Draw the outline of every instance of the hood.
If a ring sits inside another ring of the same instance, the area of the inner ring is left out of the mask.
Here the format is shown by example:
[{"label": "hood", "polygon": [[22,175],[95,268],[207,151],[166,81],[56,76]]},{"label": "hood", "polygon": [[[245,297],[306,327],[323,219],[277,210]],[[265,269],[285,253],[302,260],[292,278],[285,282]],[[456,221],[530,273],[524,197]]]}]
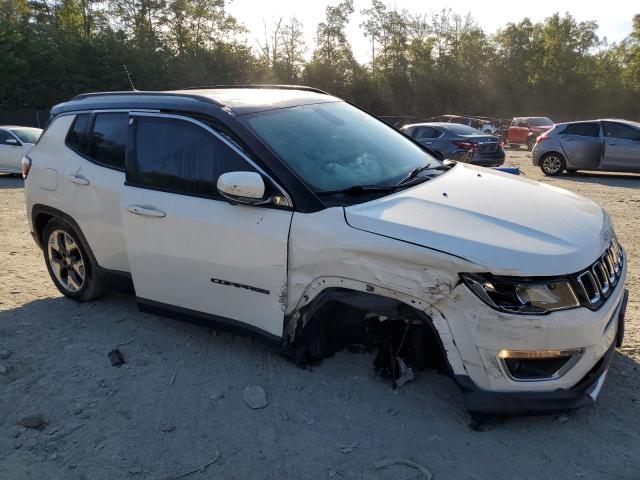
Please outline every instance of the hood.
[{"label": "hood", "polygon": [[583,197],[562,189],[509,174],[466,164],[457,164],[454,168],[433,179],[398,193],[369,202],[344,208],[347,224],[354,228],[448,253],[478,264],[481,269],[498,274],[525,276],[548,276],[575,273],[592,264],[605,249],[613,233],[607,215],[599,205]]}]

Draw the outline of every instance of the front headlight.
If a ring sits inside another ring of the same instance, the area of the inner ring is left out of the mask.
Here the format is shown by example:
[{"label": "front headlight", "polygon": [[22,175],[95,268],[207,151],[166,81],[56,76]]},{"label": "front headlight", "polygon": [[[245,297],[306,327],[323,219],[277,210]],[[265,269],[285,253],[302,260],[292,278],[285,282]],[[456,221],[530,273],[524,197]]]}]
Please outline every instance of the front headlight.
[{"label": "front headlight", "polygon": [[552,311],[578,307],[580,303],[571,284],[565,280],[527,280],[505,277],[499,277],[488,274],[461,274],[461,277],[467,286],[482,300],[494,309],[511,313],[524,314],[545,314]]}]

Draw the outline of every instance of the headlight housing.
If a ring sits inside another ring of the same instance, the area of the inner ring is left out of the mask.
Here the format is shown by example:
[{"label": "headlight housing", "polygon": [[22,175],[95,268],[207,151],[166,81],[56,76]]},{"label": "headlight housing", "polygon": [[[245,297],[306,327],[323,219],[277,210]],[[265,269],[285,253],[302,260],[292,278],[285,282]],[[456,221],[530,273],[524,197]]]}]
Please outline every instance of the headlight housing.
[{"label": "headlight housing", "polygon": [[461,274],[461,278],[470,289],[483,301],[492,308],[509,313],[543,315],[553,311],[568,309],[580,306],[580,302],[569,280],[565,279],[551,279],[547,280],[531,279],[524,279],[513,277],[500,277],[489,274],[477,274]]}]

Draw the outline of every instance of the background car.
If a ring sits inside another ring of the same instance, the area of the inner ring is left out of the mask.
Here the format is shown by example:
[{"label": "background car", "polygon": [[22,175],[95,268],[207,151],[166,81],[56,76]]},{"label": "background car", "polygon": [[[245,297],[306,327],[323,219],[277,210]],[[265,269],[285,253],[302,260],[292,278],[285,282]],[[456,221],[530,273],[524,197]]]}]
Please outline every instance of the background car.
[{"label": "background car", "polygon": [[37,128],[13,126],[0,126],[0,173],[21,174],[21,163],[22,159],[38,140],[43,130]]},{"label": "background car", "polygon": [[505,157],[502,140],[497,136],[489,135],[469,126],[452,123],[434,122],[406,125],[400,130],[431,150],[441,154],[444,158],[489,167],[499,166],[504,163]]},{"label": "background car", "polygon": [[532,153],[533,164],[540,167],[545,175],[559,175],[562,171],[593,170],[633,172],[640,172],[640,123],[623,120],[605,119],[557,124],[550,130],[538,138]]},{"label": "background car", "polygon": [[526,145],[529,150],[531,150],[535,144],[536,138],[543,133],[549,130],[554,124],[552,120],[546,117],[515,117],[512,121],[507,134],[507,140],[509,144],[513,146],[522,144]]}]

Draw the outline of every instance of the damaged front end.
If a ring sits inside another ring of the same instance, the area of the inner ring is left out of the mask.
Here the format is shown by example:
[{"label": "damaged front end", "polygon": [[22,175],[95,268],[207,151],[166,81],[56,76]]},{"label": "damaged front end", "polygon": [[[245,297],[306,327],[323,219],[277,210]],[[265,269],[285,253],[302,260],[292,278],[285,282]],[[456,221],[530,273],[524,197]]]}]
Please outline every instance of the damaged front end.
[{"label": "damaged front end", "polygon": [[340,351],[375,353],[373,365],[377,373],[384,378],[391,380],[394,388],[402,385],[413,379],[414,371],[421,371],[427,368],[434,368],[448,373],[448,365],[438,336],[429,317],[425,314],[397,300],[366,292],[358,292],[337,288],[330,288],[320,294],[297,314],[295,339],[288,349],[297,365],[304,366],[320,361]]}]

